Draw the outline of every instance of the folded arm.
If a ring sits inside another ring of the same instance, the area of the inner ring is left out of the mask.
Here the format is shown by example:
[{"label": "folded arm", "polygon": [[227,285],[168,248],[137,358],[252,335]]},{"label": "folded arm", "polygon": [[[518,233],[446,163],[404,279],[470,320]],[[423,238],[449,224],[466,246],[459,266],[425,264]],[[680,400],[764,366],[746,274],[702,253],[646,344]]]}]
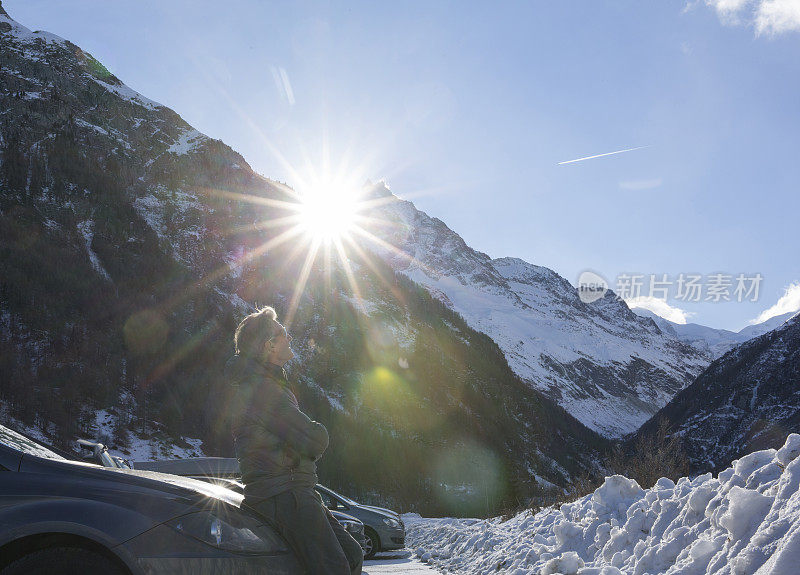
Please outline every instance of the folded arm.
[{"label": "folded arm", "polygon": [[323,424],[312,420],[301,411],[291,400],[286,392],[277,392],[273,398],[270,411],[264,422],[268,430],[286,443],[288,447],[292,449],[302,456],[314,460],[318,459],[328,447],[329,437],[327,430]]}]

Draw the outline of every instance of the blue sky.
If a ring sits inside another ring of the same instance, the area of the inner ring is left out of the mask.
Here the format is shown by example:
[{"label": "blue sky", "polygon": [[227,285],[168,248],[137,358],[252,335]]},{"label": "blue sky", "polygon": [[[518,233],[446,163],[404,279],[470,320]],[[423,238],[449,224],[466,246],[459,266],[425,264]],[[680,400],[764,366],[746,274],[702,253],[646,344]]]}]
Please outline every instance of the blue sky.
[{"label": "blue sky", "polygon": [[[495,257],[514,256],[552,268],[574,283],[583,269],[596,270],[614,286],[619,273],[650,274],[762,274],[757,303],[667,302],[691,314],[689,321],[738,330],[778,301],[800,278],[795,232],[800,198],[800,12],[797,0],[712,0],[692,3],[619,1],[486,3],[444,2],[281,2],[188,0],[121,2],[94,0],[4,0],[4,6],[22,25],[62,35],[89,51],[132,88],[172,108],[199,130],[234,147],[263,175],[293,184],[288,167],[318,162],[327,140],[333,164],[345,163],[373,179],[385,178],[394,192],[447,223],[473,247]],[[558,162],[639,146],[648,148],[570,164]],[[800,306],[800,287],[783,299],[784,310]]]}]

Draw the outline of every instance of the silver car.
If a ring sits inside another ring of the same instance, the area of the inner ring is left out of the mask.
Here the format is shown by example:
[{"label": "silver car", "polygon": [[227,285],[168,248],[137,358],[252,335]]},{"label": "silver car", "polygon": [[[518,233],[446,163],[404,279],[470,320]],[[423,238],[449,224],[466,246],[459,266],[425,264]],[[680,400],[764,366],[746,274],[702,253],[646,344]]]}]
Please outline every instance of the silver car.
[{"label": "silver car", "polygon": [[398,513],[388,509],[361,504],[334,491],[317,483],[316,488],[324,503],[329,509],[346,513],[362,521],[364,525],[364,534],[366,538],[365,558],[372,558],[377,552],[401,549],[405,547],[405,527]]}]

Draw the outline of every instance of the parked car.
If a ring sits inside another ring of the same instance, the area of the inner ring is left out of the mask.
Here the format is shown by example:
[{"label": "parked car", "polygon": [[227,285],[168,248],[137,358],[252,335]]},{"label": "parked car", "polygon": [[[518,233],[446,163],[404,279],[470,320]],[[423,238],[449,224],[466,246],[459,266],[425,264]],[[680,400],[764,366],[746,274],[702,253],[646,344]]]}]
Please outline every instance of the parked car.
[{"label": "parked car", "polygon": [[[333,512],[344,513],[361,521],[364,525],[365,544],[361,546],[365,552],[365,558],[372,558],[377,552],[403,549],[405,545],[405,527],[398,513],[388,509],[361,504],[330,489],[319,484],[315,487],[326,506]],[[148,469],[177,474],[222,484],[242,493],[244,485],[239,482],[240,476],[238,461],[234,458],[208,457],[210,458],[192,458],[177,460],[167,460],[132,463],[138,469]]]},{"label": "parked car", "polygon": [[405,547],[405,527],[398,513],[389,509],[361,504],[317,483],[316,488],[326,506],[333,511],[342,511],[357,518],[363,522],[367,546],[365,550],[365,558],[372,558],[377,552],[401,549]]},{"label": "parked car", "polygon": [[331,510],[331,513],[348,532],[359,544],[366,558],[368,541],[365,535],[365,526],[360,520],[352,516],[339,511]]},{"label": "parked car", "polygon": [[[135,462],[136,469],[150,470],[177,475],[207,482],[232,490],[240,494],[244,493],[244,485],[238,479],[240,473],[237,460],[232,458],[207,457]],[[360,545],[365,554],[370,550],[370,542],[365,533],[365,526],[363,522],[355,517],[336,509],[331,509],[332,514],[353,537]],[[108,458],[103,458],[103,464],[107,464]]]},{"label": "parked car", "polygon": [[200,481],[149,471],[109,467],[67,459],[52,449],[4,426],[0,426],[0,575],[61,573],[68,575],[100,574],[121,575],[142,575],[158,573],[273,573],[291,575],[302,573],[302,568],[284,540],[266,520],[242,504],[242,496],[230,490]]},{"label": "parked car", "polygon": [[77,442],[79,448],[84,458],[92,462],[105,467],[112,467],[132,469],[132,464],[128,460],[118,456],[113,456],[109,453],[107,448],[101,443],[83,439],[79,439]]}]

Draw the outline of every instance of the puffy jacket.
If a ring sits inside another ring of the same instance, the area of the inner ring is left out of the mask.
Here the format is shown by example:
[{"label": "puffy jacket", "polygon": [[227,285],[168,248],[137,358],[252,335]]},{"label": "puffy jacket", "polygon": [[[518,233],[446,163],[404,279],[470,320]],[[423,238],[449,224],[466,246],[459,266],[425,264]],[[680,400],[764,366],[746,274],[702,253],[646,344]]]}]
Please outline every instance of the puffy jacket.
[{"label": "puffy jacket", "polygon": [[245,497],[256,499],[270,497],[297,486],[313,486],[318,482],[315,462],[327,448],[329,440],[326,428],[320,423],[313,421],[302,412],[281,368],[272,364],[266,365],[242,356],[235,356],[228,362],[227,371],[235,390],[234,414],[231,421],[236,453],[245,486]]}]

